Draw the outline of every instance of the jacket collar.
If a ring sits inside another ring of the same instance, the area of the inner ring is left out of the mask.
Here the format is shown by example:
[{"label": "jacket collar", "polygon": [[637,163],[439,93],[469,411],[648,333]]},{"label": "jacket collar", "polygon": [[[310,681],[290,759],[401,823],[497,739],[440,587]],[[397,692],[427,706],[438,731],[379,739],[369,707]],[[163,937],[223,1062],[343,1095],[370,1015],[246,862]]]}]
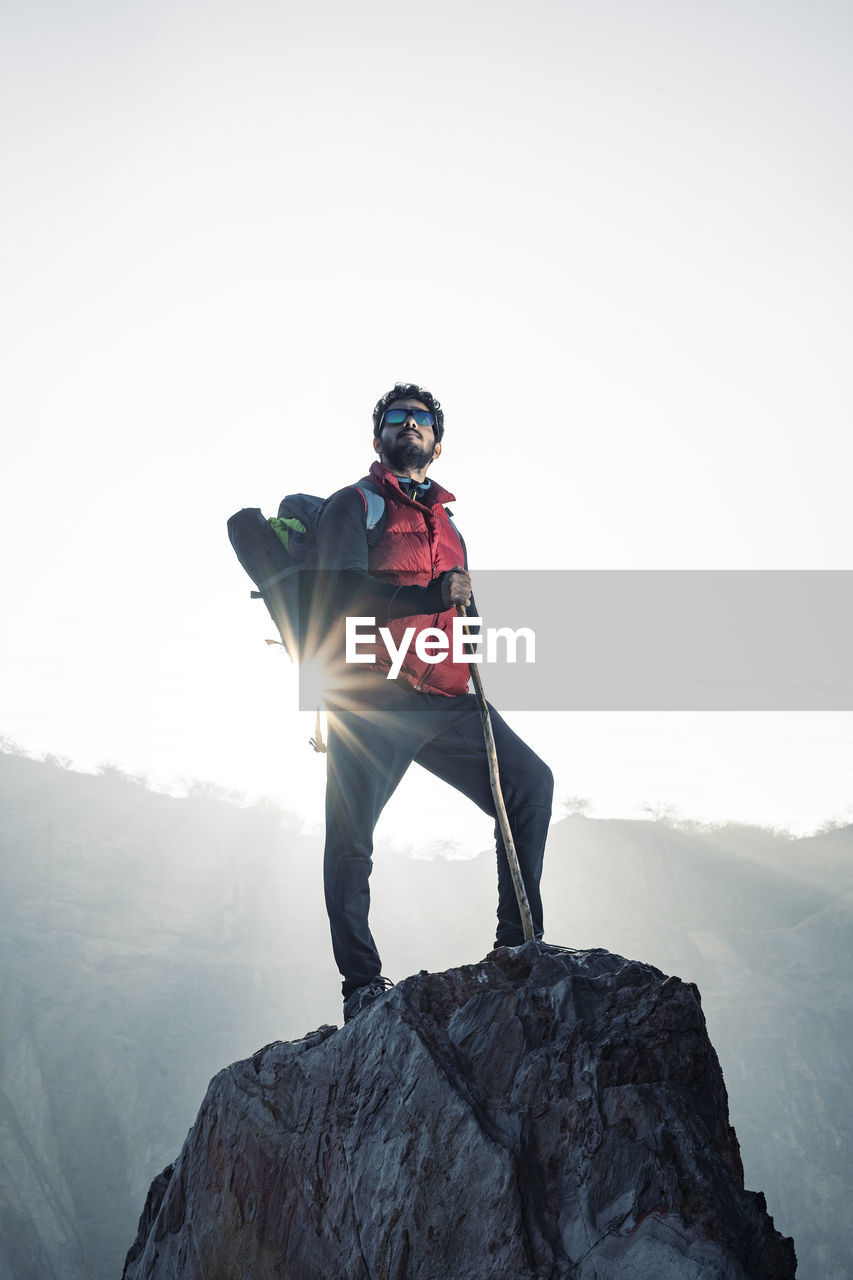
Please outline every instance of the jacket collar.
[{"label": "jacket collar", "polygon": [[[370,467],[370,477],[380,487],[393,487],[405,501],[413,501],[401,490],[397,476],[378,459]],[[424,500],[423,505],[430,506],[456,501],[454,495],[431,479],[429,488],[423,496]]]}]

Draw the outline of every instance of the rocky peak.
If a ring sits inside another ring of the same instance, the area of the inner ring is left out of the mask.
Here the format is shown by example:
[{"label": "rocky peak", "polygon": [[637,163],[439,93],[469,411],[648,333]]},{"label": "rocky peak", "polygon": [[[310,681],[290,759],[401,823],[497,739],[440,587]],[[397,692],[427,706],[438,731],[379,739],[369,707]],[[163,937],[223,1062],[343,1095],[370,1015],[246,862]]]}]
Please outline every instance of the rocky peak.
[{"label": "rocky peak", "polygon": [[478,964],[406,979],[343,1029],[325,1026],[296,1042],[272,1044],[216,1075],[175,1165],[155,1179],[125,1269],[124,1280],[273,1280],[602,1280],[788,1280],[796,1271],[793,1242],[775,1231],[762,1195],[745,1191],[737,1138],[729,1124],[726,1090],[694,985],[602,950],[545,954],[533,942],[517,949],[497,949]]}]

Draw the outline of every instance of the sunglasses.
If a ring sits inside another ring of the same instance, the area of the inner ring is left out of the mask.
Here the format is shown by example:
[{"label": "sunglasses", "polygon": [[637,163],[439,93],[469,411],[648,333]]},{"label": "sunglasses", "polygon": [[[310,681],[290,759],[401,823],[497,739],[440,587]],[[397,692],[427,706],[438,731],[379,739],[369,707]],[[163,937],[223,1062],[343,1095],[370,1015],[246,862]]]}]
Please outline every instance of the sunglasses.
[{"label": "sunglasses", "polygon": [[419,427],[434,427],[435,420],[434,416],[430,411],[415,409],[416,410],[393,409],[385,413],[384,418],[386,424],[393,426],[401,425],[410,415]]}]

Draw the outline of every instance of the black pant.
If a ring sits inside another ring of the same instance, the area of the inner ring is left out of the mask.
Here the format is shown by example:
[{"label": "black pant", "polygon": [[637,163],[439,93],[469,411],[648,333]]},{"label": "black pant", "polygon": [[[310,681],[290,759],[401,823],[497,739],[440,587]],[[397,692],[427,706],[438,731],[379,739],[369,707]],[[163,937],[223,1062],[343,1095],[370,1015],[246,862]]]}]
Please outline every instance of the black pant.
[{"label": "black pant", "polygon": [[[344,997],[381,974],[381,963],[368,923],[374,828],[381,813],[413,759],[459,790],[486,812],[495,817],[483,731],[475,697],[467,694],[456,697],[417,693],[402,682],[377,677],[369,680],[369,691],[343,702],[328,702],[328,737],[324,884],[335,958],[343,978]],[[540,882],[554,780],[548,766],[527,746],[492,708],[491,715],[498,757],[502,790],[537,937],[543,934]],[[496,945],[517,945],[524,941],[519,909],[501,834],[496,820],[498,895]]]}]

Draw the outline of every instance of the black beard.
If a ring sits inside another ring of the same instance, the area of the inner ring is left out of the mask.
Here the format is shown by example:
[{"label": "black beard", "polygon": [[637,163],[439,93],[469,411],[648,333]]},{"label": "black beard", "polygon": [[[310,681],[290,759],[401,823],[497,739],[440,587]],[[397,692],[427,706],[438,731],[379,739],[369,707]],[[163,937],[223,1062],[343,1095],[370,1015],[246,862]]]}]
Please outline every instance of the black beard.
[{"label": "black beard", "polygon": [[418,471],[424,468],[432,461],[434,449],[427,449],[413,438],[398,438],[394,443],[385,447],[385,455],[392,469]]}]

